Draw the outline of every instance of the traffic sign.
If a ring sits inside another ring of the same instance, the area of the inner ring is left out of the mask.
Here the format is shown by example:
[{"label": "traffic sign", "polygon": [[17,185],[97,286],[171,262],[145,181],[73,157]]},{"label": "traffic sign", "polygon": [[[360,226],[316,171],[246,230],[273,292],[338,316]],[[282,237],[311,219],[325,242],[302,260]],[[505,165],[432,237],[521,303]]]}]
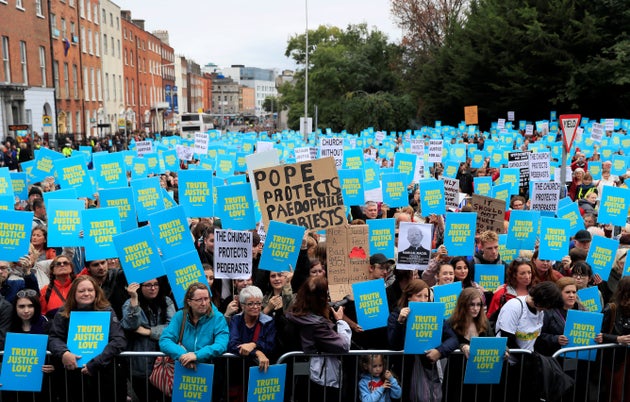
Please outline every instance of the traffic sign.
[{"label": "traffic sign", "polygon": [[578,126],[580,122],[581,116],[580,114],[572,114],[568,115],[559,115],[559,121],[563,134],[563,143],[567,154],[570,150],[576,135]]}]

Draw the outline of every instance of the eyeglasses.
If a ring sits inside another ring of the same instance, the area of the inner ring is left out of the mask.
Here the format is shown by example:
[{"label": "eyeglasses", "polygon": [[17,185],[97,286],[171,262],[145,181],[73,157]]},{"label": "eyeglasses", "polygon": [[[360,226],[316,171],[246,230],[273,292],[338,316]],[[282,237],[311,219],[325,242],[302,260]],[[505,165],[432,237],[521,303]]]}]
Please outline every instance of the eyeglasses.
[{"label": "eyeglasses", "polygon": [[210,300],[210,298],[208,297],[199,297],[201,298],[194,299],[190,298],[189,300],[196,303],[209,302]]},{"label": "eyeglasses", "polygon": [[480,308],[484,305],[481,303],[470,303],[469,302],[468,307],[478,307]]},{"label": "eyeglasses", "polygon": [[245,307],[246,306],[249,308],[257,307],[261,307],[262,305],[262,303],[260,302],[247,302],[249,303],[245,303]]},{"label": "eyeglasses", "polygon": [[63,266],[70,265],[70,262],[68,261],[59,261],[54,265],[57,266]]},{"label": "eyeglasses", "polygon": [[35,290],[31,289],[24,289],[17,292],[16,296],[19,298],[32,297],[37,296],[37,292]]},{"label": "eyeglasses", "polygon": [[150,284],[143,284],[142,287],[149,288],[158,288],[160,286],[159,283],[152,283]]}]

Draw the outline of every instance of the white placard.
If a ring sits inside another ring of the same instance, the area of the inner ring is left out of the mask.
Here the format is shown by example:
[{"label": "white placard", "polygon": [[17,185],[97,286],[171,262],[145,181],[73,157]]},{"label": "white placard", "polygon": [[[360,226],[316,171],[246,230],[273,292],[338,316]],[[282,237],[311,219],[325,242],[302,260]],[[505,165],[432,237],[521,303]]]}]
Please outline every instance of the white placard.
[{"label": "white placard", "polygon": [[530,207],[532,210],[545,211],[549,211],[556,212],[560,194],[561,184],[557,182],[531,182],[532,190],[531,204]]},{"label": "white placard", "polygon": [[140,141],[136,142],[136,151],[138,156],[142,156],[146,154],[154,152],[153,151],[153,146],[151,141]]},{"label": "white placard", "polygon": [[341,169],[343,165],[343,146],[344,142],[343,138],[335,137],[329,137],[327,138],[320,138],[320,158],[323,158],[331,156],[334,158],[337,169]]},{"label": "white placard", "polygon": [[252,232],[248,231],[242,231],[218,230],[215,230],[214,257],[214,266],[215,278],[220,279],[247,279],[251,277],[252,273],[252,247],[253,243]]},{"label": "white placard", "polygon": [[429,147],[428,151],[429,153],[428,162],[438,163],[442,163],[443,144],[443,140],[429,140]]},{"label": "white placard", "polygon": [[550,153],[548,152],[534,152],[529,155],[529,175],[531,181],[547,181],[551,180]]}]

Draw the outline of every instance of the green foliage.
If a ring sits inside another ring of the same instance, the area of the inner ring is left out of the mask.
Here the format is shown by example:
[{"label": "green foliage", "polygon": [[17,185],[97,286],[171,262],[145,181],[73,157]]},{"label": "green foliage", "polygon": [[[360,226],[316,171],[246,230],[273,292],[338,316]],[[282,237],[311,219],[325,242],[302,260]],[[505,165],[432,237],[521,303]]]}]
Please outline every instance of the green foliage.
[{"label": "green foliage", "polygon": [[[309,31],[309,59],[308,78],[309,116],[313,117],[317,106],[319,127],[331,128],[335,131],[347,130],[352,133],[369,126],[385,130],[400,130],[408,128],[417,108],[415,102],[401,90],[400,73],[399,69],[402,52],[398,46],[388,43],[387,38],[382,32],[375,30],[370,31],[365,24],[348,26],[345,31],[338,28],[321,26],[313,31]],[[305,70],[296,71],[293,82],[285,84],[278,89],[281,95],[281,104],[289,108],[289,126],[295,129],[299,128],[299,118],[304,115],[304,92]],[[285,55],[293,58],[298,64],[305,65],[305,35],[293,36],[289,41]]]}]

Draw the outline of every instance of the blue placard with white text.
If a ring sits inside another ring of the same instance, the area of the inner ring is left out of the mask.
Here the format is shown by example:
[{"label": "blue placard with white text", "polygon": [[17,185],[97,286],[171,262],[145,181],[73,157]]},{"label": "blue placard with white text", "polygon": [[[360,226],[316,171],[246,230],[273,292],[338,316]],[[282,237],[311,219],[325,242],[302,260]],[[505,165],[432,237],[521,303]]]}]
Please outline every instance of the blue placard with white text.
[{"label": "blue placard with white text", "polygon": [[611,239],[601,236],[593,236],[589,249],[586,261],[592,268],[593,275],[599,274],[603,281],[607,281],[611,271],[619,244],[619,240]]},{"label": "blue placard with white text", "polygon": [[165,275],[165,270],[158,252],[156,244],[149,226],[144,226],[115,236],[113,238],[120,262],[125,274],[128,283],[136,282],[140,283]]},{"label": "blue placard with white text", "polygon": [[453,312],[457,302],[457,299],[462,290],[462,286],[461,282],[457,281],[449,284],[441,285],[437,285],[433,287],[434,297],[434,301],[437,302],[444,303],[445,307],[444,316],[445,319],[449,319]]},{"label": "blue placard with white text", "polygon": [[355,301],[355,305],[357,322],[364,330],[386,327],[389,314],[389,310],[388,306],[384,280],[382,278],[368,281],[354,283],[351,285]]},{"label": "blue placard with white text", "polygon": [[294,271],[305,231],[304,227],[271,220],[268,229],[267,227],[265,243],[258,268],[276,272],[289,271]]},{"label": "blue placard with white text", "polygon": [[266,372],[261,370],[256,366],[249,368],[249,373],[247,402],[270,401],[283,401],[285,392],[286,364],[270,365]]},{"label": "blue placard with white text", "polygon": [[447,249],[448,255],[455,256],[470,256],[474,255],[474,241],[476,230],[477,213],[456,213],[448,212],[446,214],[444,232],[444,245]]},{"label": "blue placard with white text", "polygon": [[90,361],[97,356],[102,353],[109,341],[110,320],[112,314],[116,314],[112,311],[71,311],[70,315],[68,331],[67,346],[70,352],[81,357],[77,361],[77,367],[83,367]]},{"label": "blue placard with white text", "polygon": [[86,260],[99,260],[109,258],[117,258],[118,254],[114,246],[113,237],[121,233],[121,228],[119,214],[117,208],[109,207],[111,208],[94,208],[81,211],[82,215],[82,224],[84,232],[84,243]]},{"label": "blue placard with white text", "polygon": [[470,342],[470,356],[466,363],[466,370],[464,380],[464,384],[499,384],[504,362],[504,357],[507,345],[507,338],[503,337],[473,337]]},{"label": "blue placard with white text", "polygon": [[368,230],[368,237],[370,244],[370,248],[369,248],[371,255],[382,253],[388,258],[395,258],[395,218],[385,218],[383,219],[371,219],[367,220]]},{"label": "blue placard with white text", "polygon": [[182,206],[176,206],[171,208],[149,215],[149,222],[158,248],[160,249],[163,259],[174,258],[190,251],[195,251],[193,240],[188,227],[188,223]]},{"label": "blue placard with white text", "polygon": [[173,389],[172,402],[202,402],[211,401],[212,397],[212,390],[214,371],[214,364],[197,363],[195,369],[183,367],[178,360],[175,364],[173,383]]},{"label": "blue placard with white text", "polygon": [[429,350],[435,348],[441,344],[442,340],[442,331],[444,318],[445,304],[434,302],[409,302],[410,312],[406,324],[406,328],[404,350],[404,354],[424,354]]},{"label": "blue placard with white text", "polygon": [[40,392],[42,387],[43,375],[42,368],[45,362],[48,339],[48,335],[36,334],[27,334],[8,332],[6,336],[0,381],[3,391],[25,391]]}]

